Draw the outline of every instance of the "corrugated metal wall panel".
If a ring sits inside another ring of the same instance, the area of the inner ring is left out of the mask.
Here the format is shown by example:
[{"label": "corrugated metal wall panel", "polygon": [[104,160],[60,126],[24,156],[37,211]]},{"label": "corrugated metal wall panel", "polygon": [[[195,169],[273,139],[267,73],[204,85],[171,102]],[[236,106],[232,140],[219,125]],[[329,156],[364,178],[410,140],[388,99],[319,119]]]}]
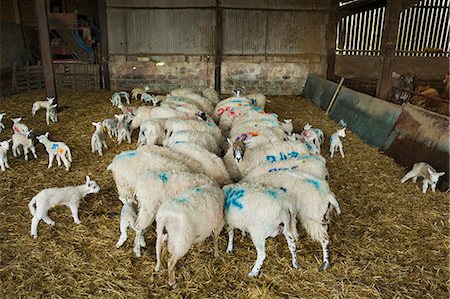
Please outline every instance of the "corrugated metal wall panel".
[{"label": "corrugated metal wall panel", "polygon": [[159,10],[150,9],[146,10],[139,9],[135,10],[126,10],[126,20],[128,51],[129,55],[143,53],[149,54],[153,53],[164,54],[213,54],[213,45],[214,43],[213,34],[215,23],[215,16],[213,10],[190,9],[169,9]]},{"label": "corrugated metal wall panel", "polygon": [[327,14],[318,12],[284,11],[280,12],[273,11],[268,12],[267,37],[267,54],[291,54],[318,53],[326,55],[325,35],[327,23]]},{"label": "corrugated metal wall panel", "polygon": [[106,0],[107,6],[110,7],[138,7],[147,8],[168,7],[201,7],[216,6],[216,0]]},{"label": "corrugated metal wall panel", "polygon": [[230,10],[224,9],[223,14],[223,55],[232,54],[236,55],[245,54],[265,54],[266,32],[266,12],[255,10]]},{"label": "corrugated metal wall panel", "polygon": [[3,22],[8,22],[15,23],[13,6],[12,0],[4,0],[0,2],[0,21]]},{"label": "corrugated metal wall panel", "polygon": [[107,8],[108,43],[109,54],[126,54],[126,48],[127,38],[125,22],[125,10],[121,9]]}]

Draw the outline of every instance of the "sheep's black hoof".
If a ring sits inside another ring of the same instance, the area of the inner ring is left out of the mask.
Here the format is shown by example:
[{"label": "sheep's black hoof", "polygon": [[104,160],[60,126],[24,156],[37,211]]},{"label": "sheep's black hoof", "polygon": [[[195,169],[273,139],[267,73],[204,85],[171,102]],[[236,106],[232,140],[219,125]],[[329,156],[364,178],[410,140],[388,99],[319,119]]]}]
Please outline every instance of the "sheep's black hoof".
[{"label": "sheep's black hoof", "polygon": [[319,269],[319,271],[323,271],[328,269],[331,265],[332,264],[328,261],[325,262],[324,261]]}]

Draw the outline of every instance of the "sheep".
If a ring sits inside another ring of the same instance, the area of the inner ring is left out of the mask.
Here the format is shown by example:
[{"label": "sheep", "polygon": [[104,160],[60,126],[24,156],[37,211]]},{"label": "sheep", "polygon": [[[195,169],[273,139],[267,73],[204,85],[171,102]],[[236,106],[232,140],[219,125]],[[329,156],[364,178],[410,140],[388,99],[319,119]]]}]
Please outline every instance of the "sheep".
[{"label": "sheep", "polygon": [[292,215],[296,215],[310,237],[321,244],[323,255],[320,270],[326,270],[330,265],[328,248],[329,242],[328,227],[329,219],[329,215],[334,208],[339,215],[341,212],[339,205],[327,182],[305,173],[283,172],[275,172],[243,180],[251,184],[260,184],[284,191],[293,199],[293,203],[294,209]]},{"label": "sheep", "polygon": [[46,97],[46,100],[44,101],[38,101],[34,102],[32,106],[32,110],[31,112],[33,116],[35,115],[37,111],[41,108],[45,108],[47,111],[52,104],[55,99],[55,97]]},{"label": "sheep", "polygon": [[293,135],[287,135],[286,137],[288,141],[290,141],[304,144],[307,148],[310,154],[315,155],[320,155],[320,148],[319,148],[315,145],[313,141],[305,141],[305,140],[304,136],[296,133],[291,134]]},{"label": "sheep", "polygon": [[330,138],[330,147],[329,152],[330,150],[330,157],[332,158],[336,150],[339,149],[340,153],[343,159],[345,157],[343,149],[343,145],[341,139],[340,141],[340,137],[344,137],[343,138],[346,136],[345,131],[346,128],[345,127],[341,129],[332,134]]},{"label": "sheep", "polygon": [[215,137],[216,142],[220,147],[224,142],[224,138],[219,127],[215,123],[197,119],[176,118],[172,118],[167,120],[165,124],[165,128],[168,134],[178,131],[192,131],[209,133],[211,135]]},{"label": "sheep", "polygon": [[192,166],[189,167],[194,171],[204,173],[218,184],[221,186],[228,184],[232,182],[229,174],[224,164],[223,160],[216,155],[210,152],[204,148],[195,144],[183,143],[170,145],[170,149],[179,154],[183,154],[196,162],[194,165],[198,166],[200,168],[196,169]]},{"label": "sheep", "polygon": [[21,123],[22,117],[18,117],[20,118],[13,118],[11,119],[13,123],[12,128],[14,134],[23,134],[25,135],[29,130],[27,126],[25,124]]},{"label": "sheep", "polygon": [[5,168],[10,168],[9,164],[8,163],[7,152],[9,149],[9,144],[11,141],[11,139],[7,140],[0,142],[0,166],[2,171],[4,171],[7,169]]},{"label": "sheep", "polygon": [[24,153],[24,157],[27,162],[28,162],[28,153],[30,149],[32,153],[34,158],[37,159],[36,151],[32,137],[32,130],[31,130],[27,132],[26,131],[26,135],[18,134],[13,134],[12,139],[13,144],[12,145],[12,152],[14,157],[17,157],[18,153],[20,156],[20,151],[19,146],[22,145]]},{"label": "sheep", "polygon": [[431,101],[428,97],[420,96],[423,95],[428,96],[439,98],[440,96],[437,90],[428,86],[422,85],[418,85],[415,90],[415,92],[419,93],[420,95],[413,96],[410,100],[410,102],[416,105],[421,106],[427,108],[434,105],[431,104],[435,101]]},{"label": "sheep", "polygon": [[292,258],[292,264],[294,268],[298,269],[298,263],[296,257],[296,250],[295,241],[298,237],[296,227],[296,220],[292,209],[289,205],[293,200],[288,199],[288,195],[281,189],[266,187],[244,183],[229,185],[223,187],[225,194],[225,201],[224,208],[226,221],[229,227],[229,237],[227,249],[226,253],[231,253],[233,249],[234,228],[237,228],[244,232],[249,232],[257,252],[257,259],[251,271],[247,276],[254,277],[258,276],[260,270],[266,256],[265,249],[265,240],[269,237],[276,237],[281,231],[286,239]]},{"label": "sheep", "polygon": [[129,106],[130,102],[130,101],[128,92],[124,91],[120,91],[119,93],[118,91],[118,96],[119,94],[120,98],[125,98],[126,101]]},{"label": "sheep", "polygon": [[186,94],[181,97],[175,97],[171,96],[167,97],[166,101],[187,101],[194,104],[201,110],[210,115],[214,114],[214,106],[212,102],[208,99],[198,94],[194,93],[189,93],[191,94]]},{"label": "sheep", "polygon": [[[250,143],[254,146],[259,143],[269,142],[274,143],[283,142],[285,138],[284,130],[280,127],[266,127],[255,124],[254,126],[245,126],[233,127],[229,135],[231,140],[240,140],[245,142]],[[258,139],[262,139],[262,142],[257,142]]]},{"label": "sheep", "polygon": [[179,143],[187,143],[196,144],[200,146],[217,155],[221,155],[222,150],[217,143],[215,137],[210,134],[206,132],[194,131],[175,131],[168,135],[163,142],[163,146],[168,146]]},{"label": "sheep", "polygon": [[152,103],[153,106],[157,106],[161,101],[161,99],[152,95],[151,95],[147,93],[142,93],[141,96],[141,100],[145,103]]},{"label": "sheep", "polygon": [[156,264],[155,271],[159,271],[161,263],[161,252],[164,241],[167,240],[167,248],[171,256],[167,264],[168,270],[168,281],[170,286],[174,287],[176,283],[175,267],[178,260],[184,256],[188,251],[192,244],[200,243],[211,235],[213,237],[214,249],[214,256],[219,258],[218,243],[219,236],[224,224],[223,213],[224,199],[224,195],[222,191],[219,187],[212,185],[203,185],[189,190],[168,201],[162,203],[156,215]]},{"label": "sheep", "polygon": [[152,120],[147,120],[142,123],[140,127],[139,138],[138,136],[137,147],[139,147],[148,144],[148,145],[157,144],[162,145],[164,137],[164,130],[163,125],[164,119],[156,119]]},{"label": "sheep", "polygon": [[153,107],[151,106],[139,106],[135,111],[134,116],[129,127],[130,133],[131,134],[136,129],[146,120],[151,118],[151,111]]},{"label": "sheep", "polygon": [[106,129],[107,133],[110,138],[115,137],[117,137],[117,118],[115,117],[107,119],[106,119],[102,121],[102,126]]},{"label": "sheep", "polygon": [[5,126],[2,122],[3,119],[6,114],[7,113],[0,113],[0,134],[4,128],[5,130]]},{"label": "sheep", "polygon": [[132,94],[131,98],[134,99],[138,100],[138,96],[144,94],[142,93],[146,93],[149,89],[149,87],[147,86],[145,86],[144,89],[138,88],[136,88],[131,91],[131,96]]},{"label": "sheep", "polygon": [[316,128],[312,128],[312,127],[313,126],[308,123],[306,123],[304,127],[304,129],[301,134],[302,135],[305,142],[305,143],[312,144],[317,148],[319,153],[320,153],[320,147],[324,142],[324,135],[322,130]]},{"label": "sheep", "polygon": [[134,116],[135,115],[138,108],[139,107],[130,106],[126,106],[121,103],[120,102],[117,106],[122,112],[124,114],[129,114]]},{"label": "sheep", "polygon": [[70,208],[75,223],[80,224],[81,222],[78,216],[78,209],[80,204],[80,200],[87,195],[93,193],[98,193],[100,189],[99,185],[93,180],[91,180],[89,176],[86,176],[86,180],[85,184],[60,188],[49,188],[41,191],[31,199],[28,205],[30,212],[33,217],[31,223],[31,235],[33,238],[37,238],[37,231],[38,225],[41,219],[49,225],[54,226],[55,222],[48,217],[48,210],[57,205],[65,205]]},{"label": "sheep", "polygon": [[444,176],[445,172],[437,172],[432,166],[425,162],[420,162],[414,164],[412,169],[401,179],[401,184],[412,178],[412,182],[416,183],[418,177],[423,177],[422,193],[426,193],[429,184],[431,186],[432,192],[435,192],[436,186],[439,180],[440,176]]},{"label": "sheep", "polygon": [[204,97],[209,99],[213,105],[217,105],[219,103],[220,99],[218,94],[213,88],[207,87],[209,88],[206,88],[201,92]]},{"label": "sheep", "polygon": [[49,108],[46,109],[46,124],[48,125],[50,124],[50,120],[55,123],[58,121],[57,116],[57,104],[53,104],[55,105],[50,105]]},{"label": "sheep", "polygon": [[106,150],[108,148],[106,143],[104,134],[103,133],[103,129],[102,122],[92,122],[92,124],[95,128],[95,130],[91,138],[91,143],[92,153],[95,153],[96,150],[100,156],[103,156],[102,148],[103,146]]},{"label": "sheep", "polygon": [[117,107],[123,103],[121,101],[122,97],[125,98],[125,99],[128,105],[130,104],[129,95],[126,91],[119,91],[121,92],[116,92],[111,96],[110,100],[113,106],[117,106]]},{"label": "sheep", "polygon": [[220,117],[219,120],[219,127],[221,128],[222,132],[226,132],[225,133],[229,131],[233,125],[234,119],[239,115],[242,113],[245,113],[250,110],[257,109],[250,106],[249,106],[243,105],[245,106],[241,106],[233,107],[228,110],[223,112]]},{"label": "sheep", "polygon": [[116,114],[114,115],[117,120],[117,134],[118,144],[120,145],[123,140],[125,140],[129,143],[131,143],[131,133],[127,124],[127,117],[124,113],[119,115]]},{"label": "sheep", "polygon": [[49,132],[46,132],[45,134],[36,137],[39,142],[45,146],[45,148],[49,155],[49,159],[48,168],[52,168],[52,163],[55,156],[57,160],[58,166],[61,166],[61,160],[62,160],[67,171],[69,171],[71,166],[72,158],[71,152],[69,147],[65,143],[61,142],[56,142],[48,140]]},{"label": "sheep", "polygon": [[285,134],[290,135],[292,134],[293,130],[293,128],[292,119],[283,119],[283,122],[280,122],[281,125]]},{"label": "sheep", "polygon": [[192,89],[186,88],[179,88],[172,90],[169,95],[179,97],[184,96],[186,94],[190,94],[195,93]]},{"label": "sheep", "polygon": [[249,99],[242,97],[230,97],[219,102],[216,106],[214,112],[213,117],[215,121],[218,121],[223,113],[230,110],[234,107],[242,107],[242,106],[251,108],[252,106],[251,102]]},{"label": "sheep", "polygon": [[128,237],[127,236],[127,228],[130,227],[134,230],[135,228],[135,223],[137,216],[132,204],[133,203],[125,202],[121,210],[120,221],[120,233],[121,233],[118,241],[116,244],[116,248],[119,248],[124,244]]},{"label": "sheep", "polygon": [[250,100],[253,105],[260,108],[264,110],[267,99],[265,95],[257,93],[253,93],[255,94],[246,94],[245,97],[246,98]]},{"label": "sheep", "polygon": [[138,203],[139,209],[135,225],[136,236],[133,250],[136,257],[140,257],[141,253],[140,248],[141,248],[144,231],[153,223],[156,214],[161,204],[165,201],[178,196],[182,193],[192,188],[198,187],[207,184],[213,184],[212,180],[204,174],[195,174],[190,172],[175,170],[169,171],[153,171],[145,172],[137,178],[135,188],[135,197]]}]

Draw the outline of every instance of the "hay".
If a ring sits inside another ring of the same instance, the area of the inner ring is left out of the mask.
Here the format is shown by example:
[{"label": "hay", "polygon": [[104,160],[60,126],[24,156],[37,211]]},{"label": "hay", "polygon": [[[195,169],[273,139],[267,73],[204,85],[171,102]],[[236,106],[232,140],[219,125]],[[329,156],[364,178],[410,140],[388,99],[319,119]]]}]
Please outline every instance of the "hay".
[{"label": "hay", "polygon": [[[409,182],[401,186],[399,181],[405,170],[390,159],[364,143],[350,131],[344,141],[346,156],[344,160],[338,156],[328,162],[331,178],[330,184],[341,204],[342,216],[333,216],[330,234],[331,258],[334,264],[329,271],[319,272],[321,257],[321,246],[307,238],[303,230],[297,244],[300,270],[293,269],[290,264],[290,254],[282,235],[266,242],[267,257],[258,279],[246,277],[256,258],[256,252],[249,238],[236,237],[234,254],[225,254],[227,236],[224,230],[220,239],[221,259],[214,259],[212,240],[194,246],[177,265],[177,289],[168,288],[166,267],[159,273],[155,273],[155,235],[151,229],[147,235],[147,246],[140,259],[134,258],[132,252],[133,233],[121,249],[114,248],[119,232],[120,205],[111,175],[105,169],[115,155],[135,145],[123,144],[119,147],[108,138],[107,142],[110,147],[102,158],[90,152],[90,137],[94,129],[90,123],[113,115],[117,110],[110,106],[107,92],[90,92],[66,91],[60,93],[59,123],[45,126],[43,110],[31,118],[31,105],[43,93],[31,93],[0,99],[0,112],[7,112],[5,123],[8,129],[0,134],[0,141],[10,137],[11,117],[23,115],[25,123],[39,134],[49,130],[51,140],[62,140],[71,147],[74,159],[72,171],[67,173],[63,168],[46,169],[48,157],[42,145],[36,144],[39,159],[28,162],[10,157],[11,169],[0,174],[0,255],[0,298],[34,298],[38,297],[71,298],[89,297],[122,298],[148,298],[159,297],[182,298],[328,298],[448,298],[448,232],[449,228],[447,195],[443,193],[420,194],[420,185]],[[102,191],[83,200],[80,209],[81,226],[74,224],[67,207],[57,207],[50,211],[50,217],[56,221],[55,228],[40,222],[38,239],[32,239],[29,235],[31,217],[27,205],[32,196],[44,188],[82,183],[88,174],[100,184]],[[273,97],[265,110],[277,112],[282,117],[293,118],[294,128],[298,132],[306,121],[323,129],[327,137],[339,127],[319,109],[300,97]]]}]

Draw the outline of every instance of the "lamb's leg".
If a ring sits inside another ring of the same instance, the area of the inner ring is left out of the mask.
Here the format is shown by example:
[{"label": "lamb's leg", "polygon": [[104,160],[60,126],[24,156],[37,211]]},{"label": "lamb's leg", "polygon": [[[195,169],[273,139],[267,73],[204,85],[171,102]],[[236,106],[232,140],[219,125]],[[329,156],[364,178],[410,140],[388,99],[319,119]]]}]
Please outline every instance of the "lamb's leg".
[{"label": "lamb's leg", "polygon": [[334,152],[335,148],[334,150],[334,145],[330,145],[330,158],[333,158]]},{"label": "lamb's leg", "polygon": [[69,207],[71,210],[74,221],[76,224],[80,224],[81,222],[78,216],[78,208],[79,208],[78,204],[70,204]]},{"label": "lamb's leg", "polygon": [[37,232],[38,224],[45,214],[47,214],[48,209],[44,208],[40,205],[37,205],[36,203],[36,210],[31,222],[31,235],[33,238],[37,238]]},{"label": "lamb's leg", "polygon": [[229,227],[229,233],[228,231],[229,236],[228,243],[226,251],[226,253],[231,253],[233,250],[234,231],[234,227],[230,226]]},{"label": "lamb's leg", "polygon": [[35,146],[31,147],[31,151],[33,155],[34,158],[37,159],[37,156],[35,147],[33,147]]},{"label": "lamb's leg", "polygon": [[29,162],[28,161],[28,155],[29,151],[27,146],[26,148],[24,145],[24,153],[25,161]]},{"label": "lamb's leg", "polygon": [[289,249],[292,257],[292,264],[294,268],[298,269],[299,267],[298,262],[296,256],[296,247],[294,239],[294,237],[291,233],[286,232],[284,235],[288,244]]},{"label": "lamb's leg", "polygon": [[13,145],[12,147],[12,151],[13,157],[17,157],[18,153],[17,154],[18,149],[18,145]]},{"label": "lamb's leg", "polygon": [[55,154],[58,166],[59,168],[61,165],[61,157],[59,153],[57,153]]},{"label": "lamb's leg", "polygon": [[328,247],[329,241],[328,239],[324,239],[319,243],[321,243],[323,254],[323,262],[319,270],[322,271],[328,269],[330,266],[329,256],[329,252]]},{"label": "lamb's leg", "polygon": [[52,167],[52,163],[54,158],[54,154],[53,153],[49,153],[49,161],[48,168],[51,168]]},{"label": "lamb's leg", "polygon": [[105,149],[109,149],[108,148],[107,144],[105,140],[103,140],[102,143]]},{"label": "lamb's leg", "polygon": [[61,156],[61,158],[65,167],[67,171],[70,171],[70,163],[66,156],[66,153],[63,153]]},{"label": "lamb's leg", "polygon": [[48,214],[46,213],[45,213],[42,218],[46,223],[47,224],[51,226],[54,226],[55,224],[55,222],[49,218]]},{"label": "lamb's leg", "polygon": [[423,182],[422,189],[422,193],[426,193],[427,189],[428,189],[428,185],[429,181],[428,179],[424,179]]},{"label": "lamb's leg", "polygon": [[431,187],[433,193],[434,192],[436,191],[436,184],[435,183],[431,183]]},{"label": "lamb's leg", "polygon": [[2,171],[6,171],[5,164],[3,160],[1,158],[0,163],[0,167]]},{"label": "lamb's leg", "polygon": [[[117,248],[121,247],[127,239],[127,233],[128,223],[127,219],[124,218],[126,217],[122,217],[120,220],[120,230],[121,234],[119,239],[116,245]],[[123,214],[122,212],[121,214]]]},{"label": "lamb's leg", "polygon": [[345,157],[343,149],[343,145],[341,143],[339,146],[339,150],[342,157],[343,159]]},{"label": "lamb's leg", "polygon": [[169,285],[174,288],[175,288],[176,284],[176,280],[175,269],[176,264],[180,257],[175,253],[171,256],[171,257],[168,262],[168,269]]},{"label": "lamb's leg", "polygon": [[413,168],[411,171],[410,171],[406,174],[405,175],[401,180],[401,183],[403,183],[412,178],[413,178],[414,183],[417,180],[416,173]]},{"label": "lamb's leg", "polygon": [[264,261],[266,256],[265,249],[265,240],[264,236],[255,236],[254,233],[250,233],[253,242],[256,248],[257,252],[257,259],[250,273],[248,273],[248,276],[253,277],[259,276],[258,275]]}]

